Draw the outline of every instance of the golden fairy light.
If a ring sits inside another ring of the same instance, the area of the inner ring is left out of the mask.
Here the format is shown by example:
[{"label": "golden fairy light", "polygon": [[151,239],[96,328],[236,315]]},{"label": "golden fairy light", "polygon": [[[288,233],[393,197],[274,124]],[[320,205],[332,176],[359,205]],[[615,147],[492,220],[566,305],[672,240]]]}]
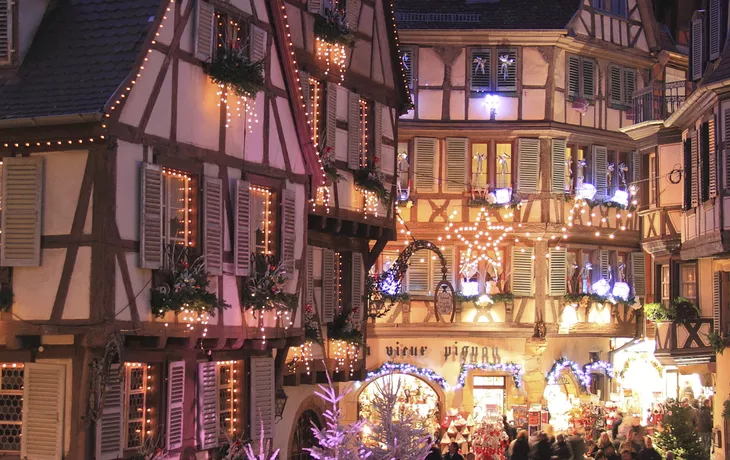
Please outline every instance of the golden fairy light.
[{"label": "golden fairy light", "polygon": [[346,49],[344,44],[335,43],[331,43],[318,37],[316,39],[316,53],[318,59],[325,60],[326,64],[326,69],[325,73],[329,74],[332,67],[337,67],[339,70],[341,81],[344,81],[346,69]]}]

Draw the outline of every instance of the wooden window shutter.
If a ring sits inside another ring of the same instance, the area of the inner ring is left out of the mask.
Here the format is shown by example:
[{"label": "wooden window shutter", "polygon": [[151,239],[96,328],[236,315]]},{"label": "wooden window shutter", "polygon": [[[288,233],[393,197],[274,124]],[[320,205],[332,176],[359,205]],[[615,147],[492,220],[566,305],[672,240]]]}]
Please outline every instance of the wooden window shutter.
[{"label": "wooden window shutter", "polygon": [[718,334],[722,334],[722,315],[721,311],[722,307],[721,299],[722,293],[722,278],[720,272],[713,272],[713,330]]},{"label": "wooden window shutter", "polygon": [[722,43],[721,42],[721,26],[723,14],[722,9],[722,0],[709,0],[709,59],[713,60],[719,57]]},{"label": "wooden window shutter", "polygon": [[511,261],[511,286],[512,294],[516,296],[531,296],[535,293],[533,287],[534,277],[533,271],[534,263],[533,258],[534,248],[525,248],[513,247]]},{"label": "wooden window shutter", "polygon": [[364,306],[364,270],[362,253],[357,252],[352,252],[351,269],[351,280],[352,284],[351,293],[352,296],[351,301],[351,305],[353,309],[358,309],[359,317],[362,318]]},{"label": "wooden window shutter", "polygon": [[633,151],[631,154],[630,164],[631,170],[629,174],[630,180],[630,185],[633,184],[640,186],[640,182],[642,178],[641,173],[641,154],[637,151]]},{"label": "wooden window shutter", "polygon": [[314,248],[311,246],[307,246],[306,257],[306,300],[307,304],[311,305],[315,305],[314,284]]},{"label": "wooden window shutter", "polygon": [[0,237],[1,250],[0,265],[5,266],[40,266],[41,258],[41,246],[40,242],[41,232],[43,185],[43,157],[9,157],[4,159],[2,183],[2,233]]},{"label": "wooden window shutter", "polygon": [[267,55],[267,32],[258,26],[251,24],[250,27],[250,58],[252,62],[256,62],[264,60]]},{"label": "wooden window shutter", "polygon": [[512,92],[517,91],[517,52],[514,50],[497,50],[497,59],[498,59],[496,68],[497,72],[497,91]]},{"label": "wooden window shutter", "polygon": [[360,4],[359,0],[347,0],[346,9],[346,16],[348,28],[352,31],[356,33],[358,31],[359,19],[360,8]]},{"label": "wooden window shutter", "polygon": [[698,135],[697,131],[693,131],[691,135],[691,153],[692,173],[690,178],[691,184],[691,207],[697,207],[699,203],[699,174],[700,172],[698,167],[699,156]]},{"label": "wooden window shutter", "polygon": [[442,187],[445,192],[456,192],[460,193],[465,191],[465,185],[467,181],[467,170],[468,142],[468,138],[446,138],[446,147],[445,151],[446,159],[446,180]]},{"label": "wooden window shutter", "polygon": [[248,181],[237,180],[236,185],[236,195],[234,239],[234,274],[237,276],[248,276],[250,268],[250,256],[251,252],[250,243],[250,228],[251,224],[250,205],[250,185]]},{"label": "wooden window shutter", "polygon": [[102,413],[96,422],[96,434],[95,459],[100,460],[113,460],[122,457],[123,452],[124,426],[124,406],[125,402],[124,391],[124,372],[120,370],[122,364],[111,364],[106,387],[104,392]]},{"label": "wooden window shutter", "polygon": [[348,120],[348,168],[354,170],[359,170],[361,163],[361,128],[360,105],[360,98],[357,93],[349,92]]},{"label": "wooden window shutter", "polygon": [[196,58],[205,62],[211,59],[213,51],[213,46],[215,42],[214,33],[215,29],[214,24],[215,11],[213,6],[205,0],[197,0],[196,17],[196,23],[195,46],[194,53]]},{"label": "wooden window shutter", "polygon": [[549,276],[549,296],[561,296],[566,294],[566,286],[567,280],[566,276],[567,272],[567,253],[565,248],[557,249],[551,247],[550,252],[549,267],[550,271]]},{"label": "wooden window shutter", "polygon": [[401,63],[406,80],[409,89],[413,90],[414,86],[415,65],[414,58],[414,54],[413,49],[407,48],[401,48]]},{"label": "wooden window shutter", "polygon": [[141,179],[140,242],[140,267],[150,269],[160,269],[162,262],[162,175],[160,166],[143,162],[141,169]]},{"label": "wooden window shutter", "polygon": [[292,190],[284,189],[282,192],[282,243],[281,259],[287,274],[293,276],[295,265],[296,256],[295,252],[296,234],[296,193]]},{"label": "wooden window shutter", "polygon": [[700,16],[692,20],[690,59],[692,80],[698,80],[702,77],[704,70],[703,41],[703,18]]},{"label": "wooden window shutter", "polygon": [[8,0],[0,0],[0,63],[5,64],[10,63],[12,59],[12,47],[13,25],[12,17],[10,9],[12,3]]},{"label": "wooden window shutter", "polygon": [[610,251],[606,250],[599,250],[598,258],[599,264],[599,268],[598,272],[600,276],[598,279],[604,279],[608,282],[610,275]]},{"label": "wooden window shutter", "polygon": [[301,70],[298,72],[299,84],[302,92],[302,96],[305,102],[306,109],[307,113],[311,115],[313,109],[311,100],[310,99],[310,90],[309,73]]},{"label": "wooden window shutter", "polygon": [[691,183],[692,183],[691,177],[693,176],[693,168],[691,150],[691,139],[688,138],[684,140],[684,165],[682,179],[683,177],[684,195],[684,199],[683,201],[685,210],[691,209],[693,192]]},{"label": "wooden window shutter", "polygon": [[595,90],[595,60],[583,58],[581,61],[582,79],[582,89],[581,89],[583,97],[590,100],[594,98]]},{"label": "wooden window shutter", "polygon": [[375,150],[374,155],[382,161],[382,121],[383,105],[376,102],[374,105],[374,146]]},{"label": "wooden window shutter", "polygon": [[408,263],[407,278],[408,292],[412,294],[427,294],[432,288],[429,284],[429,266],[428,259],[431,253],[426,254],[426,251],[423,251],[419,254],[413,254]]},{"label": "wooden window shutter", "polygon": [[274,359],[269,357],[254,356],[250,358],[251,366],[251,411],[250,415],[251,425],[250,435],[253,440],[260,440],[262,424],[265,438],[269,439],[273,437],[274,411]]},{"label": "wooden window shutter", "polygon": [[642,251],[630,253],[630,257],[631,271],[630,270],[633,296],[642,297],[646,296],[646,278],[645,255]]},{"label": "wooden window shutter", "polygon": [[[429,289],[429,291],[433,292],[442,280],[443,275],[441,262],[439,258],[433,254],[429,254],[429,258],[431,259],[431,267],[432,277]],[[441,252],[445,259],[447,267],[446,280],[453,283],[454,249],[453,247],[445,247]]]},{"label": "wooden window shutter", "polygon": [[216,362],[203,362],[198,364],[197,413],[198,447],[201,451],[213,448],[218,445],[219,425],[219,418]]},{"label": "wooden window shutter", "polygon": [[518,153],[517,188],[519,193],[537,193],[538,189],[540,149],[540,143],[538,139],[524,138],[518,138]]},{"label": "wooden window shutter", "polygon": [[491,80],[492,64],[491,49],[471,50],[471,91],[491,91]]},{"label": "wooden window shutter", "polygon": [[223,197],[222,180],[218,178],[214,178],[205,176],[203,185],[204,205],[204,228],[203,251],[205,258],[205,267],[209,274],[219,276],[223,274]]},{"label": "wooden window shutter", "polygon": [[709,198],[713,198],[717,196],[717,153],[716,130],[716,126],[714,117],[709,120],[707,129],[708,141],[708,146],[709,146],[707,159],[708,163],[708,190]]},{"label": "wooden window shutter", "polygon": [[169,363],[168,368],[168,380],[166,426],[166,443],[168,451],[170,451],[181,448],[183,444],[183,420],[185,392],[185,361],[174,361]]},{"label": "wooden window shutter", "polygon": [[567,85],[568,95],[570,99],[572,99],[580,97],[580,58],[576,56],[568,56],[567,79]]},{"label": "wooden window shutter", "polygon": [[433,138],[426,138],[418,137],[414,139],[414,150],[415,156],[414,167],[414,180],[416,191],[421,192],[436,192],[435,181],[435,173],[437,157],[437,140]]},{"label": "wooden window shutter", "polygon": [[308,11],[316,14],[320,14],[322,11],[322,0],[308,0]]},{"label": "wooden window shutter", "polygon": [[709,172],[710,168],[709,127],[709,124],[706,122],[701,124],[699,133],[698,134],[698,153],[700,177],[699,181],[700,187],[700,199],[702,203],[709,199],[709,188],[710,176]]},{"label": "wooden window shutter", "polygon": [[623,95],[624,99],[623,101],[624,105],[628,106],[632,106],[633,102],[633,94],[635,90],[636,82],[636,71],[633,69],[623,69]]},{"label": "wooden window shutter", "polygon": [[327,82],[326,122],[326,146],[334,149],[336,145],[336,140],[337,128],[336,124],[337,118],[337,104],[338,84],[331,82]]},{"label": "wooden window shutter", "polygon": [[608,168],[607,149],[605,146],[600,146],[594,145],[592,148],[592,160],[593,184],[596,189],[596,196],[601,197],[607,196],[608,192],[607,172]]},{"label": "wooden window shutter", "polygon": [[566,140],[562,139],[552,139],[552,147],[551,151],[552,157],[552,193],[565,193],[566,189],[565,179],[566,159]]},{"label": "wooden window shutter", "polygon": [[334,320],[335,312],[337,305],[336,278],[335,255],[333,250],[329,249],[323,249],[322,254],[322,296],[321,319],[323,323],[329,323]]},{"label": "wooden window shutter", "polygon": [[21,458],[41,460],[61,460],[63,456],[63,433],[64,435],[66,369],[65,365],[51,364],[27,363],[24,369],[24,389],[23,396]]},{"label": "wooden window shutter", "polygon": [[609,99],[612,104],[623,104],[622,87],[622,71],[621,67],[614,65],[609,65]]}]

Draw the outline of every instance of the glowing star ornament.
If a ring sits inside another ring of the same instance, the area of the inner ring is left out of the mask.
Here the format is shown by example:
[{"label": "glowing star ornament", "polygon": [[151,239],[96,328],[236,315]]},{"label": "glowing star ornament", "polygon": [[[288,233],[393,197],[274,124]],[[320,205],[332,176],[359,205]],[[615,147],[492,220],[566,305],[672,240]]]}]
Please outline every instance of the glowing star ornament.
[{"label": "glowing star ornament", "polygon": [[592,290],[594,294],[601,296],[606,296],[610,293],[611,288],[610,284],[605,279],[601,279],[592,285]]},{"label": "glowing star ornament", "polygon": [[511,190],[509,189],[498,189],[494,192],[495,196],[495,200],[497,204],[506,204],[510,202],[511,200]]},{"label": "glowing star ornament", "polygon": [[624,282],[618,282],[614,284],[612,292],[612,297],[623,300],[627,300],[630,294],[630,288],[628,284]]},{"label": "glowing star ornament", "polygon": [[578,188],[577,195],[578,197],[584,200],[592,200],[595,196],[597,192],[596,188],[592,184],[584,183]]}]

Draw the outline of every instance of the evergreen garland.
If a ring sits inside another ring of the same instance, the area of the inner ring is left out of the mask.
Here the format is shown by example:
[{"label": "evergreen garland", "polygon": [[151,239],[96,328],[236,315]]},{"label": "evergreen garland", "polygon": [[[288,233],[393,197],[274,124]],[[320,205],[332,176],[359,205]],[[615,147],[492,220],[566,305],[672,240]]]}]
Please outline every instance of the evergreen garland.
[{"label": "evergreen garland", "polygon": [[328,11],[325,16],[321,15],[315,15],[314,30],[314,35],[329,43],[338,43],[347,46],[353,46],[355,42],[355,34],[348,28],[345,16],[338,11]]},{"label": "evergreen garland", "polygon": [[367,161],[367,165],[353,172],[355,185],[360,188],[374,193],[381,203],[386,206],[389,202],[389,194],[384,184],[383,177],[379,167],[379,158],[375,157],[374,159]]}]

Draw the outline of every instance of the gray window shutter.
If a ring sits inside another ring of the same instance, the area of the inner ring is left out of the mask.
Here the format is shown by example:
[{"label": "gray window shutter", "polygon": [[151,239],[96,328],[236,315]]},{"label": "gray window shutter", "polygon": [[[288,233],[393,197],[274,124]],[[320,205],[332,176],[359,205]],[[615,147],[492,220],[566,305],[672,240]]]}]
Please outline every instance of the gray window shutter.
[{"label": "gray window shutter", "polygon": [[638,186],[642,178],[641,173],[641,154],[637,151],[633,151],[631,154],[631,169],[629,172],[630,184],[634,184]]},{"label": "gray window shutter", "polygon": [[414,166],[414,180],[416,191],[421,192],[436,192],[435,181],[435,173],[437,157],[437,140],[432,138],[424,138],[418,137],[414,139],[414,151],[415,155]]},{"label": "gray window shutter", "polygon": [[550,254],[549,267],[550,271],[549,276],[549,296],[561,296],[566,294],[566,290],[567,258],[567,253],[565,248],[558,249],[554,248],[550,248]]},{"label": "gray window shutter", "polygon": [[357,252],[352,253],[351,279],[352,285],[351,292],[352,296],[351,301],[351,305],[353,309],[358,309],[360,319],[363,319],[364,309],[364,270],[362,253]]},{"label": "gray window shutter", "polygon": [[623,104],[622,89],[622,70],[620,66],[614,65],[610,65],[608,74],[609,78],[609,99],[612,104]]},{"label": "gray window shutter", "polygon": [[316,14],[320,14],[322,11],[322,0],[308,0],[308,11]]},{"label": "gray window shutter", "polygon": [[572,99],[580,97],[580,58],[576,56],[568,56],[567,77],[567,84],[568,96]]},{"label": "gray window shutter", "polygon": [[141,169],[141,181],[140,244],[140,268],[159,269],[162,264],[162,175],[160,166],[143,162]]},{"label": "gray window shutter", "polygon": [[708,172],[709,176],[708,181],[709,197],[713,198],[717,196],[717,153],[716,130],[716,126],[714,117],[708,121],[708,140],[709,150],[708,154],[709,170]]},{"label": "gray window shutter", "polygon": [[486,91],[491,91],[491,80],[492,64],[491,49],[471,50],[471,90],[483,92]]},{"label": "gray window shutter", "polygon": [[383,108],[382,104],[375,102],[374,105],[374,139],[375,156],[382,160],[382,116]]},{"label": "gray window shutter", "polygon": [[336,278],[335,255],[331,249],[323,249],[322,254],[322,298],[321,319],[323,323],[329,323],[334,320],[335,312],[337,305]]},{"label": "gray window shutter", "polygon": [[632,252],[630,255],[631,270],[632,290],[634,296],[638,297],[642,297],[646,296],[646,281],[645,258],[645,254],[642,252]]},{"label": "gray window shutter", "polygon": [[315,305],[314,284],[314,248],[311,246],[307,246],[306,257],[306,303],[310,305]]},{"label": "gray window shutter", "polygon": [[565,179],[566,159],[566,140],[562,139],[552,139],[552,147],[551,151],[552,155],[552,193],[565,193],[566,189]]},{"label": "gray window shutter", "polygon": [[264,437],[268,439],[273,438],[274,410],[274,359],[269,357],[256,356],[250,358],[251,370],[251,386],[250,403],[251,411],[250,415],[251,425],[251,431],[250,436],[252,440],[260,440],[263,426]]},{"label": "gray window shutter", "polygon": [[63,440],[65,412],[66,366],[55,364],[26,363],[24,369],[24,383],[22,419],[21,458],[44,460],[61,460],[64,452]]},{"label": "gray window shutter", "polygon": [[217,377],[216,362],[203,362],[198,364],[197,413],[196,417],[198,433],[198,447],[201,451],[216,447],[218,443],[219,431]]},{"label": "gray window shutter", "polygon": [[633,69],[629,69],[623,68],[623,84],[623,94],[624,98],[623,103],[627,106],[631,106],[633,103],[633,92],[635,91],[636,81],[636,71]]},{"label": "gray window shutter", "polygon": [[608,167],[607,154],[607,147],[594,145],[592,148],[592,158],[593,184],[596,189],[596,197],[603,197],[607,196],[608,192],[607,171]]},{"label": "gray window shutter", "polygon": [[702,77],[704,70],[703,41],[703,20],[701,16],[696,18],[692,22],[690,58],[692,80],[698,80]]},{"label": "gray window shutter", "polygon": [[11,62],[12,58],[12,44],[13,16],[10,11],[11,5],[14,3],[5,0],[0,3],[0,63],[7,64]]},{"label": "gray window shutter", "polygon": [[357,93],[349,92],[348,123],[348,168],[354,170],[360,169],[361,164],[361,128],[360,105],[360,98]]},{"label": "gray window shutter", "polygon": [[538,189],[539,169],[540,147],[539,139],[523,138],[518,138],[518,151],[517,190],[521,193],[537,193]]},{"label": "gray window shutter", "polygon": [[693,170],[690,178],[691,184],[691,207],[697,207],[699,203],[699,179],[700,169],[698,166],[699,157],[698,132],[694,130],[691,135],[691,161]]},{"label": "gray window shutter", "polygon": [[282,223],[281,228],[283,233],[282,238],[282,248],[281,255],[283,266],[287,274],[293,276],[295,265],[296,256],[295,252],[296,232],[296,194],[293,190],[284,189],[282,192]]},{"label": "gray window shutter", "polygon": [[[517,91],[517,52],[514,50],[497,50],[497,61],[496,65],[497,77],[497,91],[512,92]],[[505,60],[504,64],[502,61],[503,57]],[[511,61],[511,65],[507,63]]]},{"label": "gray window shutter", "polygon": [[359,0],[347,0],[346,13],[347,24],[349,29],[354,32],[358,31],[359,18],[360,8],[360,4]]},{"label": "gray window shutter", "polygon": [[413,90],[414,86],[415,66],[413,49],[409,48],[401,48],[401,56],[403,72],[409,89]]},{"label": "gray window shutter", "polygon": [[222,180],[218,178],[214,178],[205,176],[203,186],[204,214],[203,212],[204,226],[203,251],[205,258],[205,264],[206,270],[209,274],[219,276],[223,274],[223,199]]},{"label": "gray window shutter", "polygon": [[722,10],[722,6],[723,2],[720,0],[709,0],[709,57],[712,61],[720,56],[721,46],[721,25],[723,13]]},{"label": "gray window shutter", "polygon": [[120,370],[121,364],[111,364],[109,374],[103,398],[103,406],[101,414],[96,423],[96,434],[95,459],[100,460],[114,460],[123,456],[123,447],[124,409],[125,402],[124,393],[124,372]]},{"label": "gray window shutter", "polygon": [[431,257],[431,253],[426,254],[426,251],[421,251],[413,254],[408,263],[407,278],[408,292],[411,294],[428,294],[428,292],[432,290],[432,286],[429,285],[429,258]]},{"label": "gray window shutter", "polygon": [[40,242],[41,232],[44,163],[42,157],[9,157],[4,159],[2,183],[2,234],[0,235],[1,249],[0,266],[40,266],[41,258],[41,246]]},{"label": "gray window shutter", "polygon": [[181,448],[183,444],[183,417],[185,393],[185,361],[174,361],[169,363],[168,368],[167,414],[166,421],[166,443],[168,451],[170,451]]},{"label": "gray window shutter", "polygon": [[595,90],[595,62],[591,59],[584,58],[581,60],[582,76],[582,94],[584,98],[591,100],[594,98]]},{"label": "gray window shutter", "polygon": [[250,184],[246,181],[238,180],[236,183],[236,195],[234,239],[234,274],[237,276],[248,276],[250,268],[250,256],[251,252],[250,243]]},{"label": "gray window shutter", "polygon": [[606,250],[599,250],[599,267],[598,272],[601,278],[608,281],[610,274],[610,251]]},{"label": "gray window shutter", "polygon": [[534,275],[533,271],[534,263],[532,257],[534,253],[534,248],[528,248],[512,247],[511,268],[511,290],[513,295],[518,296],[532,296],[534,293]]},{"label": "gray window shutter", "polygon": [[252,62],[262,61],[266,58],[267,52],[267,32],[258,26],[252,24],[250,27],[250,58]]},{"label": "gray window shutter", "polygon": [[214,33],[215,29],[214,24],[215,11],[213,6],[204,0],[197,0],[195,31],[195,46],[194,53],[196,58],[205,62],[210,60],[212,56],[214,43],[215,43]]},{"label": "gray window shutter", "polygon": [[446,138],[446,147],[445,151],[446,159],[446,180],[442,187],[445,192],[464,192],[466,188],[467,176],[468,138]]},{"label": "gray window shutter", "polygon": [[336,124],[337,118],[337,104],[338,84],[331,82],[327,82],[326,122],[326,145],[334,149],[336,145],[336,140],[337,128]]},{"label": "gray window shutter", "polygon": [[713,330],[718,334],[722,334],[722,314],[721,310],[722,306],[721,302],[722,290],[722,277],[720,272],[714,272],[713,275]]}]

